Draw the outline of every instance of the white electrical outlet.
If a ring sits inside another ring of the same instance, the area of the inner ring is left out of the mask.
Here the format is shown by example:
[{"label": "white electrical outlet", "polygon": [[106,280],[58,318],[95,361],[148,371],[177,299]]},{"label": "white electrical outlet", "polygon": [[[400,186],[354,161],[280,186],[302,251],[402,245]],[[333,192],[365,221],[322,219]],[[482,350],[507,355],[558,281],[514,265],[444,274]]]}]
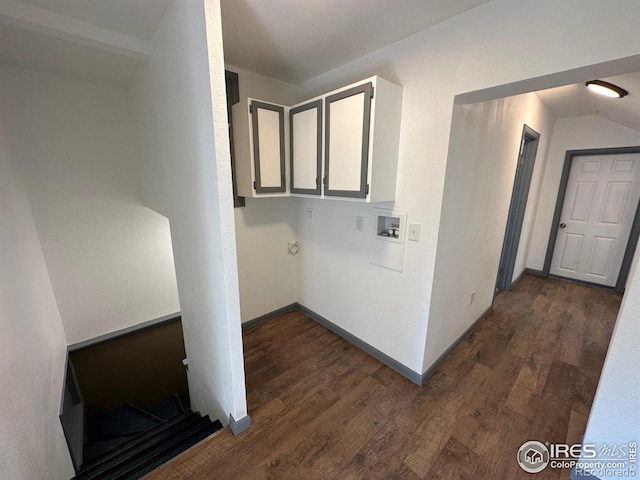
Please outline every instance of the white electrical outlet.
[{"label": "white electrical outlet", "polygon": [[470,305],[474,303],[475,297],[475,290],[471,292],[469,302]]},{"label": "white electrical outlet", "polygon": [[355,230],[359,232],[363,232],[364,226],[364,217],[360,216],[356,216],[356,223]]},{"label": "white electrical outlet", "polygon": [[306,209],[306,216],[307,220],[311,220],[311,222],[314,218],[314,209],[309,207],[307,208]]},{"label": "white electrical outlet", "polygon": [[420,233],[420,224],[414,223],[410,223],[409,226],[409,234],[408,236],[409,240],[414,241],[419,241]]}]

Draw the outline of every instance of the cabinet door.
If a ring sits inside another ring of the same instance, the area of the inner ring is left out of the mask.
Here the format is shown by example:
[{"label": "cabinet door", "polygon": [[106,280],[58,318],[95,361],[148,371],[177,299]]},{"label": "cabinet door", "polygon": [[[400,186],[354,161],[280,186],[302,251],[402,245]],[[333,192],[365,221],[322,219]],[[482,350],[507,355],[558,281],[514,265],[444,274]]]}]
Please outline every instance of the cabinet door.
[{"label": "cabinet door", "polygon": [[291,175],[291,192],[301,194],[320,195],[321,191],[320,182],[321,175],[322,139],[322,100],[318,100],[290,109],[290,153]]},{"label": "cabinet door", "polygon": [[251,104],[253,148],[253,154],[255,174],[255,187],[256,193],[273,193],[286,191],[285,168],[284,111],[283,107],[253,100]]},{"label": "cabinet door", "polygon": [[331,95],[325,99],[326,120],[325,133],[325,167],[324,190],[325,195],[361,198],[367,198],[367,181],[371,106],[372,84],[371,82]]}]

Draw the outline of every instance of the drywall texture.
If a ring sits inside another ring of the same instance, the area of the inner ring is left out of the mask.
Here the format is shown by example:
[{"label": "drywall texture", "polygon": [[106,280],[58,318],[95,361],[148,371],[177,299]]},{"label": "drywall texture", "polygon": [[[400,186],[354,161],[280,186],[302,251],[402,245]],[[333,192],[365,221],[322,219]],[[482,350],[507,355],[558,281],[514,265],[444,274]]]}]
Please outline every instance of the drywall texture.
[{"label": "drywall texture", "polygon": [[[527,125],[540,134],[537,157],[526,210],[535,212],[546,154],[553,128],[554,117],[534,93],[469,105],[455,105],[454,110],[444,191],[435,274],[431,305],[431,314],[447,321],[430,323],[427,334],[426,365],[430,365],[436,358],[439,343],[450,344],[492,305],[496,281],[519,154],[523,125]],[[533,215],[525,213],[519,251],[527,251],[530,237]],[[516,260],[515,277],[525,269]],[[475,291],[474,303],[470,302],[471,291]]]},{"label": "drywall texture", "polygon": [[17,158],[7,148],[7,132],[4,128],[4,112],[0,124],[0,261],[0,411],[0,477],[8,479],[65,479],[73,476],[73,469],[58,416],[61,397],[66,351],[66,343],[60,317],[25,190],[10,161]]},{"label": "drywall texture", "polygon": [[[640,432],[640,372],[637,367],[638,347],[640,340],[640,270],[637,262],[640,254],[638,249],[629,277],[629,283],[619,313],[590,414],[583,442],[595,444],[599,449],[602,445],[619,446],[633,442],[637,445]],[[620,475],[593,473],[602,480],[620,478]]]},{"label": "drywall texture", "polygon": [[[250,320],[296,302],[296,290],[297,262],[295,257],[288,254],[287,244],[297,239],[296,224],[296,200],[288,198],[251,199],[247,197],[245,207],[235,209],[235,218],[241,312],[243,323]],[[245,103],[249,97],[288,106],[294,104],[296,99],[296,86],[228,65],[227,69],[238,73],[239,83],[240,102]],[[236,138],[233,143],[247,142],[246,138]],[[249,158],[236,157],[236,161],[250,162]],[[236,148],[236,155],[244,149]]]},{"label": "drywall texture", "polygon": [[536,213],[532,239],[527,262],[527,267],[537,270],[543,270],[549,238],[566,152],[570,150],[631,146],[640,146],[640,132],[633,130],[597,116],[587,116],[558,119],[556,122],[546,164],[538,209]]},{"label": "drywall texture", "polygon": [[186,350],[189,361],[189,388],[192,404],[196,410],[226,422],[230,413],[238,420],[247,415],[246,407],[232,191],[219,6],[217,1],[190,0],[170,2],[151,41],[152,53],[148,63],[134,78],[131,93],[143,165],[142,181],[145,204],[167,216],[170,222]]},{"label": "drywall texture", "polygon": [[[300,245],[298,287],[298,302],[374,347],[415,371],[421,368],[414,360],[422,356],[424,336],[417,340],[413,338],[420,329],[418,323],[419,301],[423,284],[418,281],[414,283],[404,281],[408,277],[416,277],[420,274],[411,263],[406,262],[407,253],[415,250],[420,244],[406,242],[404,272],[399,272],[369,263],[371,243],[379,240],[373,239],[374,221],[373,204],[328,200],[317,200],[304,198],[300,200],[298,216],[298,231]],[[354,229],[357,215],[364,218],[363,231],[359,232]],[[305,214],[307,206],[314,209],[314,219],[308,219]],[[418,221],[409,212],[408,222]]]},{"label": "drywall texture", "polygon": [[296,302],[297,258],[288,253],[288,243],[297,241],[296,222],[296,201],[290,198],[254,199],[247,198],[245,207],[236,209],[235,215],[241,313],[243,322],[249,321],[260,316]]},{"label": "drywall texture", "polygon": [[131,135],[132,128],[126,94],[122,89],[25,70],[2,68],[0,72],[0,87],[3,92],[0,102],[13,149],[19,161],[68,342],[75,343],[179,311],[176,283],[168,221],[143,205],[139,182],[138,166]]},{"label": "drywall texture", "polygon": [[[466,102],[478,102],[596,78],[605,72],[612,74],[638,70],[638,57],[591,68],[595,65],[640,54],[640,33],[632,19],[640,15],[640,4],[630,0],[622,1],[617,7],[626,9],[623,18],[602,2],[570,0],[564,2],[495,0],[300,85],[299,101],[376,73],[403,86],[403,101],[396,208],[408,212],[408,221],[422,224],[420,243],[408,242],[405,254],[405,272],[399,275],[390,271],[368,276],[368,266],[360,268],[358,283],[367,293],[368,305],[359,297],[352,298],[352,285],[345,282],[336,297],[318,299],[318,305],[306,305],[356,335],[367,337],[374,346],[417,372],[423,372],[448,346],[448,337],[431,339],[425,355],[427,323],[446,324],[450,317],[431,312],[433,282],[449,282],[434,277],[453,104],[456,95],[469,94]],[[328,276],[316,261],[298,266],[305,274],[299,281],[299,296],[301,303],[320,285],[340,281],[344,267]],[[341,237],[351,234],[339,228],[351,228],[355,221],[333,213],[348,212],[327,201],[317,206],[317,218],[327,218],[322,228]],[[336,264],[354,246],[338,244],[334,240],[321,261]],[[353,313],[348,326],[344,315],[337,318],[328,315],[323,305],[338,303]],[[479,255],[465,258],[470,269],[478,269],[484,260]],[[454,235],[473,236],[470,226]],[[301,235],[318,224],[300,227]],[[617,35],[609,34],[614,27]]]}]

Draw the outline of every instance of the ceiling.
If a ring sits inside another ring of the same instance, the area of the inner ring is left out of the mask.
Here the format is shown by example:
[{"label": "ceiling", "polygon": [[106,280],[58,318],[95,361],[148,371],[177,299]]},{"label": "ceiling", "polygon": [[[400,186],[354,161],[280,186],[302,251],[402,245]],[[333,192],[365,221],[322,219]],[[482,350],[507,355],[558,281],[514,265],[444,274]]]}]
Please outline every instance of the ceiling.
[{"label": "ceiling", "polygon": [[[351,61],[373,51],[484,3],[488,0],[221,0],[225,59],[230,64],[293,83],[298,83]],[[127,86],[140,62],[148,56],[151,37],[171,0],[0,0],[0,62],[26,68],[71,75],[84,79],[123,86]]]},{"label": "ceiling", "polygon": [[150,40],[170,1],[171,0],[16,0],[20,3],[34,6],[110,30],[144,40]]},{"label": "ceiling", "polygon": [[[489,0],[221,0],[225,56],[227,63],[252,71],[293,83],[299,83],[484,3]],[[149,56],[151,37],[171,0],[0,0],[0,62],[37,70],[43,70],[126,87],[139,64]],[[623,99],[612,99],[596,95],[586,89],[582,83],[535,92],[558,118],[595,114],[633,129],[640,131],[640,73],[632,73],[604,79],[625,88],[631,93]]]},{"label": "ceiling", "polygon": [[276,1],[254,0],[221,0],[225,61],[232,65],[296,84],[347,63],[385,46],[489,1],[485,0],[280,0]]},{"label": "ceiling", "polygon": [[0,63],[31,69],[72,76],[87,80],[121,86],[127,86],[139,64],[148,58],[151,37],[171,0],[0,0]]},{"label": "ceiling", "polygon": [[0,63],[7,64],[23,68],[70,76],[86,80],[124,87],[128,85],[138,65],[140,60],[87,46],[52,37],[39,33],[0,24]]},{"label": "ceiling", "polygon": [[640,72],[636,72],[613,77],[599,78],[624,88],[630,94],[622,99],[616,98],[609,98],[592,92],[585,87],[584,83],[564,86],[536,92],[537,96],[546,104],[557,118],[563,118],[590,115],[597,115],[640,132]]}]

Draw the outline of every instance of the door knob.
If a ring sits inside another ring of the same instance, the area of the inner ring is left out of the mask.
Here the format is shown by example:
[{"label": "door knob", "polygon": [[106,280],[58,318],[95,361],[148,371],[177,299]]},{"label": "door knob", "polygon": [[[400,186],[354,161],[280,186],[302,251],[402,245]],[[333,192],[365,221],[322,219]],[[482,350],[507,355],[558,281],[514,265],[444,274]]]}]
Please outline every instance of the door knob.
[{"label": "door knob", "polygon": [[565,228],[566,226],[566,224],[564,223],[560,223],[559,226],[559,228]]}]

